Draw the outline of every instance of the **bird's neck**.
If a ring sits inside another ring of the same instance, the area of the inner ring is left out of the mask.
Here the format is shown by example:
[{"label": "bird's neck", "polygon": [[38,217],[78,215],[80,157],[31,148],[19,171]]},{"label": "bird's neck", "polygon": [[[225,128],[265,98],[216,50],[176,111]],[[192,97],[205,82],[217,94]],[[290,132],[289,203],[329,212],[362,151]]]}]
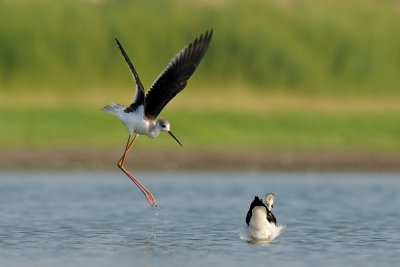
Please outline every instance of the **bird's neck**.
[{"label": "bird's neck", "polygon": [[270,209],[271,211],[272,205],[268,203],[266,203],[266,204],[266,205],[269,211]]},{"label": "bird's neck", "polygon": [[157,127],[157,123],[156,122],[152,122],[149,127],[148,136],[152,138],[153,138],[157,137],[160,133],[161,131],[160,127]]}]

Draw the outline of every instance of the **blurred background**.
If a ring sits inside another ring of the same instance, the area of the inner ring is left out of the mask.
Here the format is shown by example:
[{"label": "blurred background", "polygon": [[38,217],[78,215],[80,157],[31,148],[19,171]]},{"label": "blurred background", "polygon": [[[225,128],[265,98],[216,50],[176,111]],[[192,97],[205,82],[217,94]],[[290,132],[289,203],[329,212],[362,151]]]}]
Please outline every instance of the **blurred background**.
[{"label": "blurred background", "polygon": [[333,0],[323,1],[301,0],[223,0],[219,1],[197,0],[130,1],[126,0],[0,0],[0,165],[1,169],[52,168],[114,168],[127,139],[127,133],[123,125],[112,116],[99,110],[105,105],[114,102],[128,105],[133,98],[134,86],[130,73],[115,43],[115,36],[120,39],[147,89],[176,53],[206,30],[214,28],[214,36],[208,51],[184,91],[171,101],[161,115],[171,122],[173,131],[185,146],[182,150],[167,134],[153,140],[143,137],[139,138],[129,163],[136,168],[187,169],[399,169],[400,161],[400,2],[393,0]]}]

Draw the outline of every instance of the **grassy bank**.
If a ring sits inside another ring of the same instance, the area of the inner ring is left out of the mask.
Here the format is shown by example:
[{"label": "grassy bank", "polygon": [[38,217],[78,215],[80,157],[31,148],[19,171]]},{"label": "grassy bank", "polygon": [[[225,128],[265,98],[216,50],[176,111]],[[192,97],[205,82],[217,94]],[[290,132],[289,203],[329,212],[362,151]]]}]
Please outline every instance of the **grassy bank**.
[{"label": "grassy bank", "polygon": [[[205,149],[230,150],[288,150],[313,151],[318,150],[341,151],[400,151],[400,126],[398,120],[400,116],[400,110],[396,109],[389,111],[374,109],[360,112],[350,110],[339,112],[331,112],[329,108],[324,110],[310,106],[310,109],[290,109],[272,108],[268,110],[249,110],[245,112],[238,110],[197,110],[175,107],[165,111],[162,115],[170,120],[172,124],[172,129],[184,145],[184,149],[194,150]],[[0,134],[0,148],[81,148],[115,148],[122,147],[126,141],[127,135],[124,126],[111,115],[101,111],[94,107],[90,108],[82,107],[45,108],[33,107],[10,107],[0,109],[0,118],[2,130]],[[151,149],[182,149],[167,135],[162,135],[153,141],[145,137],[141,137],[136,148]]]},{"label": "grassy bank", "polygon": [[[124,45],[147,88],[176,52],[206,29],[214,28],[215,32],[210,48],[185,91],[172,101],[161,115],[171,121],[173,130],[187,149],[252,150],[339,151],[400,152],[400,89],[400,32],[397,28],[400,23],[398,1],[329,0],[325,1],[299,0],[294,1],[254,0],[247,1],[231,0],[217,2],[204,0],[188,1],[173,0],[157,1],[71,1],[67,0],[0,1],[0,149],[28,149],[121,148],[126,141],[126,132],[122,124],[110,115],[100,111],[100,107],[113,101],[128,104],[133,94],[133,86],[131,76],[113,38],[118,37]],[[169,136],[164,135],[155,140],[142,137],[137,149],[180,149]]]}]

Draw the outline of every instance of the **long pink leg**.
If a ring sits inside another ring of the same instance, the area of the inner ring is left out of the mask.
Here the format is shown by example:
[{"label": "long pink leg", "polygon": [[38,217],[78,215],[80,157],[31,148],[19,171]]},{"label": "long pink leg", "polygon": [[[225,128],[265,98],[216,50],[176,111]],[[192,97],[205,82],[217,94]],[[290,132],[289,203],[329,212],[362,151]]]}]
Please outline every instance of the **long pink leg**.
[{"label": "long pink leg", "polygon": [[124,162],[127,154],[136,139],[137,135],[134,135],[133,139],[131,141],[131,136],[129,136],[125,149],[123,154],[118,162],[118,167],[133,181],[142,192],[144,195],[148,203],[152,206],[157,206],[154,198],[151,192],[138,181],[132,174],[127,171],[123,165]]}]

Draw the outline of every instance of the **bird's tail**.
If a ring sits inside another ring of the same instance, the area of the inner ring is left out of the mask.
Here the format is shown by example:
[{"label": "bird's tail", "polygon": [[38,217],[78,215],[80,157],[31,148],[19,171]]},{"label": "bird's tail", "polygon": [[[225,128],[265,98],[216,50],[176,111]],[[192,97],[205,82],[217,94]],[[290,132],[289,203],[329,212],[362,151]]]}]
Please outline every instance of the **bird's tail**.
[{"label": "bird's tail", "polygon": [[118,114],[124,111],[125,108],[126,107],[120,104],[114,103],[112,103],[109,105],[104,106],[101,110],[111,113],[116,114]]}]

